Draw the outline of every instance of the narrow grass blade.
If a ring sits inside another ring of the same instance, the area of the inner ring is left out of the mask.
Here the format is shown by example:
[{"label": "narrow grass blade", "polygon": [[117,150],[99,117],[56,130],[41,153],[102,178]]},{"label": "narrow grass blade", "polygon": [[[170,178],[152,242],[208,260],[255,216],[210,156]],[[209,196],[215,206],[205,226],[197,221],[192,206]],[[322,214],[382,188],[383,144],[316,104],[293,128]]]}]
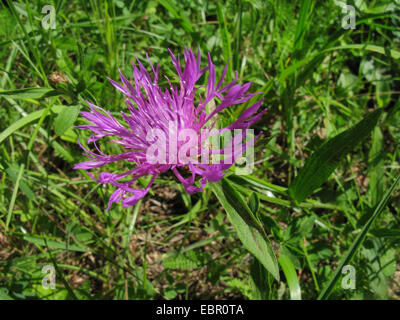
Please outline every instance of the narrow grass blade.
[{"label": "narrow grass blade", "polygon": [[[35,197],[35,195],[31,188],[22,180],[20,180],[19,183],[19,185],[21,189],[27,197],[29,200],[33,200]],[[9,175],[9,176],[14,183],[15,184],[18,178],[19,168],[15,165],[13,164],[4,171]]]},{"label": "narrow grass blade", "polygon": [[9,136],[19,129],[32,122],[40,118],[44,111],[44,109],[32,113],[18,120],[9,126],[7,129],[0,133],[0,143],[4,140]]},{"label": "narrow grass blade", "polygon": [[[32,135],[31,136],[28,144],[25,151],[25,161],[27,162],[30,150],[32,149],[35,139],[40,128],[45,118],[52,108],[55,100],[54,98],[53,100],[43,111],[40,116],[40,118],[36,127]],[[21,180],[26,164],[27,163],[22,163],[19,169],[19,170],[16,182],[14,188],[9,207],[6,223],[6,230],[8,230],[9,223],[10,223],[15,203],[19,188],[19,184]]]},{"label": "narrow grass blade", "polygon": [[[219,26],[221,34],[224,57],[226,61],[231,58],[232,54],[231,43],[231,38],[230,34],[227,29],[227,26],[223,12],[221,2],[217,2],[217,16],[219,24]],[[229,63],[228,67],[227,76],[227,80],[229,81],[232,79],[233,71],[232,63]]]},{"label": "narrow grass blade", "polygon": [[293,300],[301,300],[301,291],[295,268],[289,257],[283,254],[280,254],[278,260],[281,267],[285,275],[289,289],[290,295],[290,299]]},{"label": "narrow grass blade", "polygon": [[295,44],[294,50],[298,50],[298,49],[302,48],[304,36],[308,28],[308,24],[309,22],[308,17],[312,12],[312,10],[310,10],[311,6],[311,0],[304,0],[301,6],[298,20],[296,28],[294,45]]},{"label": "narrow grass blade", "polygon": [[14,90],[0,91],[0,97],[2,96],[14,99],[37,99],[54,96],[59,94],[57,91],[51,88],[41,87],[31,87],[29,88],[16,89]]},{"label": "narrow grass blade", "polygon": [[52,260],[54,268],[56,269],[57,275],[58,276],[60,277],[66,289],[69,293],[70,294],[70,298],[73,299],[78,300],[78,298],[75,293],[74,291],[69,285],[64,276],[62,272],[62,270],[60,270],[56,261],[52,254],[47,242],[47,241],[44,237],[44,242],[51,260]]},{"label": "narrow grass blade", "polygon": [[320,300],[328,299],[332,291],[339,278],[343,267],[349,263],[355,254],[358,249],[364,241],[367,233],[371,227],[373,223],[377,217],[383,210],[387,203],[391,195],[400,179],[400,175],[398,177],[377,206],[374,212],[371,217],[368,221],[364,226],[362,230],[353,243],[345,256],[339,264],[334,273],[334,274],[328,283],[322,291],[318,298]]},{"label": "narrow grass blade", "polygon": [[[30,50],[34,56],[41,73],[41,77],[45,84],[48,84],[48,79],[47,79],[45,71],[44,71],[40,52],[38,43],[36,41],[36,37],[33,37],[29,35],[26,28],[25,27],[26,23],[25,23],[21,20],[20,16],[17,12],[13,1],[7,0],[7,2],[8,6],[14,17],[15,17],[23,32],[26,40],[30,49]],[[32,21],[30,18],[30,26],[29,25],[27,26],[33,28]],[[29,5],[27,6],[28,12],[28,17],[31,18],[30,14],[29,13]]]},{"label": "narrow grass blade", "polygon": [[86,251],[88,250],[83,247],[78,246],[74,245],[69,245],[69,244],[56,241],[52,240],[49,240],[33,236],[27,235],[26,235],[22,238],[27,241],[35,244],[42,247],[46,247],[46,243],[49,248],[56,249],[60,249],[68,251],[84,252],[88,252]]},{"label": "narrow grass blade", "polygon": [[[29,114],[13,123],[6,129],[2,132],[0,134],[0,143],[16,131],[20,129],[26,125],[36,120],[41,118],[46,109],[41,109],[43,110],[36,111]],[[54,105],[51,109],[54,111],[59,107]]]},{"label": "narrow grass blade", "polygon": [[167,11],[171,13],[171,14],[175,19],[180,20],[181,25],[185,30],[186,31],[190,33],[194,32],[194,31],[189,19],[180,11],[175,10],[180,8],[176,8],[176,4],[173,1],[169,0],[158,0],[158,1]]},{"label": "narrow grass blade", "polygon": [[6,231],[8,231],[9,224],[11,220],[12,215],[16,199],[17,193],[18,195],[19,186],[23,173],[25,165],[23,162],[20,167],[18,173],[18,174],[14,187],[10,203],[7,215],[6,224]]},{"label": "narrow grass blade", "polygon": [[273,184],[265,180],[263,180],[251,175],[244,175],[240,176],[234,175],[232,175],[228,177],[228,179],[235,183],[245,186],[253,187],[259,189],[267,190],[269,191],[278,193],[283,195],[287,195],[287,188]]}]

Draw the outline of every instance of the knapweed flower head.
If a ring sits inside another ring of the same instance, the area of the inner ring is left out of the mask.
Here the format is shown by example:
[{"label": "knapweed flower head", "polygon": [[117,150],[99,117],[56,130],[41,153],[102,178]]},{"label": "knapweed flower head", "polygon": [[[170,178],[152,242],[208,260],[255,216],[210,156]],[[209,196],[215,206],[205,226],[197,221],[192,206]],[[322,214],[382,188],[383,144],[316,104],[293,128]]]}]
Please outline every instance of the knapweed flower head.
[{"label": "knapweed flower head", "polygon": [[[129,113],[121,112],[125,125],[121,124],[111,113],[89,102],[91,112],[81,112],[82,116],[93,124],[77,126],[76,128],[92,130],[93,134],[88,140],[88,144],[93,143],[97,153],[88,150],[78,141],[79,145],[86,151],[85,155],[92,160],[74,165],[75,169],[91,170],[116,161],[121,161],[126,171],[121,173],[101,172],[97,178],[87,171],[92,178],[101,183],[109,183],[117,188],[110,197],[107,211],[113,203],[122,201],[122,206],[127,207],[135,204],[146,195],[158,175],[171,170],[190,194],[202,191],[208,181],[215,182],[223,178],[224,174],[247,149],[252,147],[256,138],[249,139],[250,126],[261,118],[266,109],[256,114],[261,105],[262,99],[248,108],[231,124],[224,128],[218,128],[217,115],[225,109],[231,106],[245,103],[260,93],[247,93],[252,82],[243,85],[237,84],[237,72],[234,80],[223,87],[229,61],[225,66],[222,75],[216,83],[215,68],[209,53],[206,67],[201,68],[200,48],[196,57],[192,50],[184,50],[185,65],[183,71],[179,59],[170,51],[171,58],[179,79],[179,84],[174,86],[167,77],[169,87],[164,89],[159,86],[159,66],[154,67],[147,56],[152,72],[152,77],[138,59],[136,65],[132,63],[134,79],[132,83],[120,73],[121,84],[109,79],[116,88],[123,93]],[[98,148],[96,141],[105,137],[115,137],[107,142],[120,144],[124,149],[123,153],[112,155],[105,154]],[[137,189],[132,186],[138,178],[149,175],[153,176],[145,189]],[[195,85],[204,74],[208,74],[207,85]],[[224,148],[220,148],[221,136],[225,138]],[[235,132],[232,140],[231,131]]]}]

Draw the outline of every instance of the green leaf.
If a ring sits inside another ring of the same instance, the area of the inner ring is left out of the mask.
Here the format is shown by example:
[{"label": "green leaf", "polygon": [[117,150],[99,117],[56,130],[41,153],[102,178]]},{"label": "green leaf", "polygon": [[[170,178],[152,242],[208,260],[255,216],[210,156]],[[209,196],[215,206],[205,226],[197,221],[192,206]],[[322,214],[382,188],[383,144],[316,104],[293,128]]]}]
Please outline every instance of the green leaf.
[{"label": "green leaf", "polygon": [[55,151],[55,154],[63,159],[68,162],[72,163],[76,160],[74,158],[68,150],[68,149],[63,146],[60,144],[55,140],[53,140],[51,144]]},{"label": "green leaf", "polygon": [[255,215],[257,215],[260,206],[260,202],[259,198],[255,192],[252,192],[249,198],[249,207],[254,214]]},{"label": "green leaf", "polygon": [[391,89],[389,83],[389,81],[385,80],[381,80],[376,83],[376,98],[378,105],[382,108],[387,107],[391,100]]},{"label": "green leaf", "polygon": [[172,256],[163,261],[165,268],[170,269],[176,269],[187,270],[192,269],[199,268],[205,265],[211,258],[209,253],[197,250],[192,250],[187,252]]},{"label": "green leaf", "polygon": [[58,115],[54,122],[55,132],[57,136],[61,136],[64,132],[72,126],[78,116],[80,110],[79,106],[65,106],[61,112]]},{"label": "green leaf", "polygon": [[292,198],[300,202],[302,201],[327,180],[338,164],[341,159],[348,153],[353,150],[356,146],[368,136],[376,125],[383,109],[378,109],[368,115],[356,125],[325,142],[309,157],[304,166],[300,171],[289,188],[289,193]]},{"label": "green leaf", "polygon": [[250,209],[236,190],[235,191],[226,179],[222,179],[221,181],[211,184],[211,188],[222,205],[225,209],[229,220],[236,230],[239,238],[247,250],[257,258],[268,271],[272,274],[275,279],[279,281],[279,272],[278,263],[269,241],[263,228]]},{"label": "green leaf", "polygon": [[[348,45],[344,45],[336,47],[331,48],[328,50],[333,51],[347,49],[356,49],[369,51],[374,52],[385,55],[386,53],[385,48],[381,46],[368,44],[346,44]],[[387,52],[394,59],[400,59],[400,51],[392,49]]]},{"label": "green leaf", "polygon": [[0,287],[0,300],[14,300],[8,293],[8,289],[5,287]]},{"label": "green leaf", "polygon": [[250,284],[252,291],[252,299],[257,300],[268,300],[268,293],[269,289],[268,284],[268,273],[260,262],[256,259],[252,259],[250,266]]},{"label": "green leaf", "polygon": [[285,275],[289,289],[290,295],[290,299],[293,300],[301,300],[301,291],[296,271],[294,266],[292,262],[289,257],[283,254],[280,254],[278,260],[281,267]]},{"label": "green leaf", "polygon": [[380,256],[380,261],[382,270],[381,270],[386,277],[391,277],[396,271],[396,260],[395,251],[392,247],[390,250],[389,248],[381,258]]},{"label": "green leaf", "polygon": [[265,180],[260,179],[251,175],[243,175],[239,176],[235,175],[229,175],[231,176],[227,177],[230,181],[248,188],[248,189],[253,188],[257,190],[270,191],[273,193],[279,193],[285,195],[287,195],[287,188],[272,184]]},{"label": "green leaf", "polygon": [[400,240],[400,228],[379,228],[381,229],[376,229],[371,231],[371,233],[377,237],[382,238],[399,238]]},{"label": "green leaf", "polygon": [[178,293],[173,289],[167,289],[164,293],[164,297],[168,299],[174,299],[177,295]]},{"label": "green leaf", "polygon": [[25,88],[21,89],[4,91],[0,91],[0,96],[2,96],[14,99],[37,99],[54,96],[59,94],[57,91],[52,88],[46,88],[35,87],[31,88]]},{"label": "green leaf", "polygon": [[34,121],[40,118],[44,111],[44,109],[32,113],[18,120],[12,124],[6,129],[2,132],[0,134],[0,143],[17,130],[23,127],[29,123]]},{"label": "green leaf", "polygon": [[231,288],[240,292],[241,292],[244,297],[251,298],[252,294],[252,291],[250,286],[247,281],[246,281],[236,278],[225,277],[221,279]]},{"label": "green leaf", "polygon": [[320,300],[327,299],[331,293],[334,287],[340,276],[343,267],[349,263],[357,251],[364,241],[367,234],[373,223],[377,217],[383,210],[389,200],[390,197],[400,179],[400,175],[398,177],[376,207],[371,217],[367,222],[351,246],[349,250],[342,260],[341,260],[332,277],[324,288],[320,294],[318,298]]},{"label": "green leaf", "polygon": [[26,235],[22,238],[27,241],[31,242],[39,246],[45,247],[46,245],[46,241],[49,248],[66,250],[69,251],[85,252],[88,251],[84,248],[79,246],[74,245],[70,245],[66,243],[63,243],[52,240],[45,240],[37,237]]},{"label": "green leaf", "polygon": [[384,194],[385,179],[384,158],[382,156],[384,143],[383,136],[381,129],[377,125],[374,129],[372,133],[372,141],[371,148],[369,154],[369,164],[368,169],[370,178],[369,185],[369,192],[371,196],[372,205],[376,205]]},{"label": "green leaf", "polygon": [[[83,243],[87,243],[91,240],[93,236],[91,232],[85,227],[81,225],[74,222],[70,222],[67,226],[66,229],[68,233],[70,233],[79,241]],[[79,242],[77,243],[79,246]]]},{"label": "green leaf", "polygon": [[[42,114],[46,111],[43,109],[31,113],[20,119],[19,119],[2,132],[0,134],[0,143],[16,131],[20,129],[26,125],[36,120],[41,118]],[[56,112],[58,111],[60,106],[56,105],[51,108],[52,111]]]},{"label": "green leaf", "polygon": [[384,273],[384,266],[382,263],[381,258],[384,249],[380,241],[376,238],[372,238],[365,241],[361,251],[364,256],[367,260],[368,267],[366,271],[368,278],[368,284],[375,297],[382,299],[387,299],[388,295],[388,282],[386,277]]}]

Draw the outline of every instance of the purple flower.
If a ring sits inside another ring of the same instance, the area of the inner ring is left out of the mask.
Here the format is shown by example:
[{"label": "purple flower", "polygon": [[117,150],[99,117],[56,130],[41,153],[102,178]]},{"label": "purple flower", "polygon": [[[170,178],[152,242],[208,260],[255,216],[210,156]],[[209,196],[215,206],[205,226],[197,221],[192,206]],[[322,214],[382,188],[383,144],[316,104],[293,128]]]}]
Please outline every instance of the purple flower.
[{"label": "purple flower", "polygon": [[[146,195],[157,176],[161,173],[171,170],[190,194],[204,190],[207,181],[216,182],[223,178],[225,172],[244,152],[249,145],[242,142],[248,131],[250,125],[258,121],[266,110],[255,115],[261,105],[262,99],[244,111],[240,117],[226,128],[216,129],[217,114],[230,106],[244,103],[259,93],[246,93],[252,83],[236,84],[237,72],[234,80],[226,85],[222,86],[227,70],[228,62],[219,81],[216,84],[215,67],[208,53],[208,64],[201,69],[200,48],[196,57],[191,49],[184,51],[185,65],[183,72],[179,61],[170,50],[171,59],[179,78],[179,85],[173,86],[167,77],[169,88],[164,89],[159,87],[159,66],[154,67],[147,56],[153,73],[152,77],[138,59],[138,66],[132,64],[134,80],[132,83],[120,73],[121,84],[109,79],[112,84],[124,94],[129,114],[121,112],[125,125],[121,124],[107,111],[89,102],[91,112],[82,112],[82,116],[92,123],[75,127],[82,129],[90,129],[94,135],[88,139],[88,144],[93,143],[97,153],[91,151],[79,144],[91,160],[74,165],[74,169],[94,169],[115,161],[122,161],[135,164],[134,168],[122,173],[101,172],[98,178],[87,172],[94,180],[103,183],[110,183],[117,188],[109,200],[107,212],[114,202],[122,201],[122,206],[127,207],[135,204]],[[234,140],[228,149],[214,148],[209,142],[212,137],[240,128],[241,135],[234,135]],[[125,152],[115,155],[108,155],[101,152],[96,143],[98,139],[110,136],[118,137],[108,142],[117,143],[123,146]],[[151,181],[145,189],[132,188],[133,183],[140,177],[152,175]],[[223,163],[208,161],[211,154],[219,154],[230,160]],[[208,86],[196,86],[196,83],[204,73],[208,73]],[[206,114],[206,105],[216,105],[215,109]],[[200,176],[200,187],[195,185],[196,176]]]}]

